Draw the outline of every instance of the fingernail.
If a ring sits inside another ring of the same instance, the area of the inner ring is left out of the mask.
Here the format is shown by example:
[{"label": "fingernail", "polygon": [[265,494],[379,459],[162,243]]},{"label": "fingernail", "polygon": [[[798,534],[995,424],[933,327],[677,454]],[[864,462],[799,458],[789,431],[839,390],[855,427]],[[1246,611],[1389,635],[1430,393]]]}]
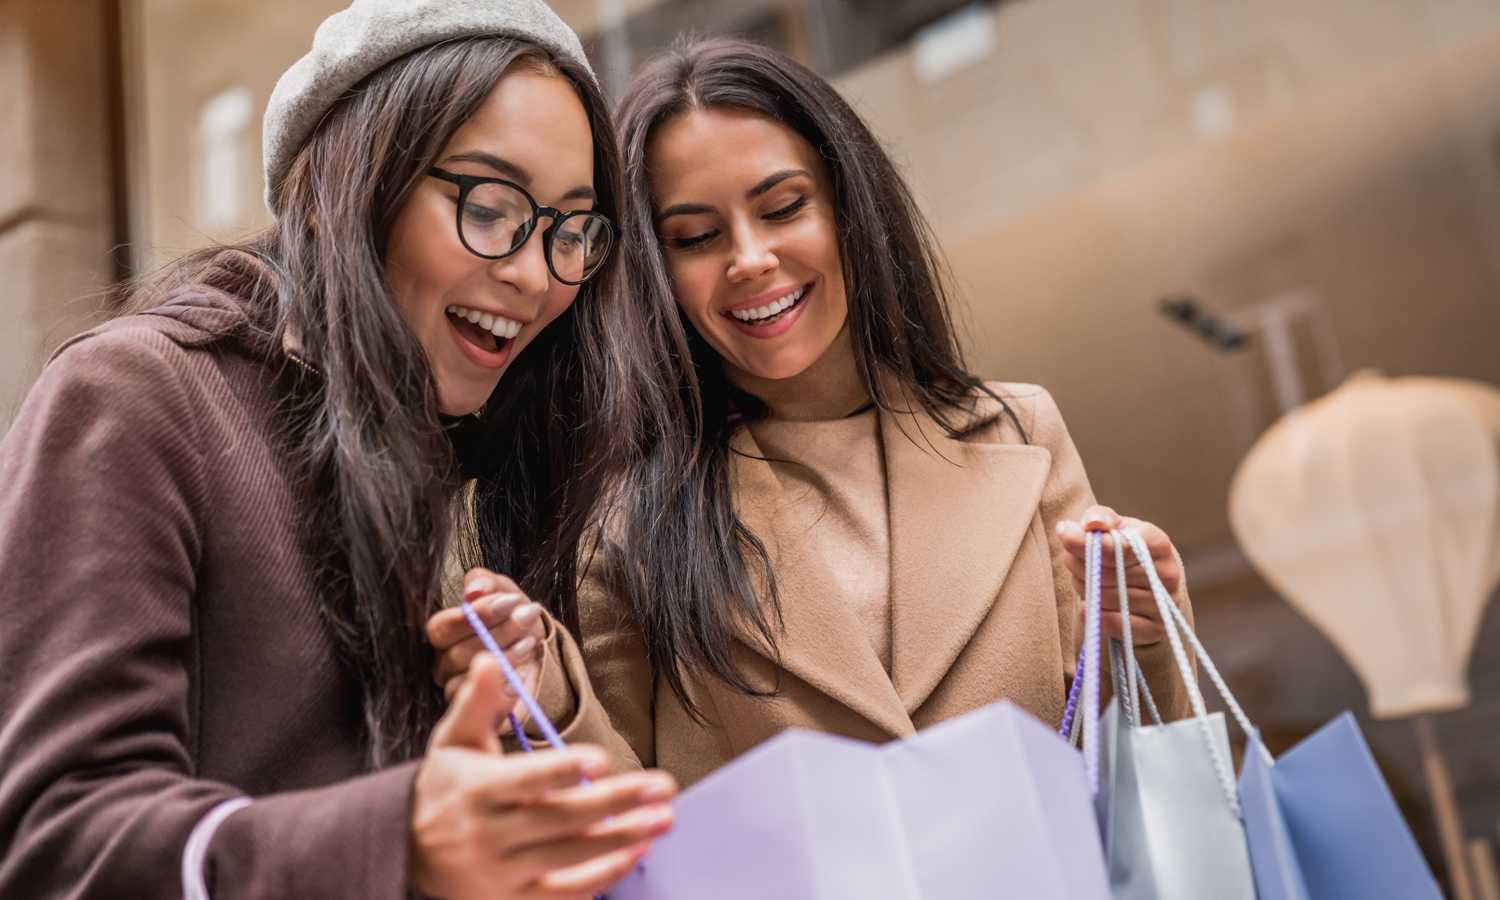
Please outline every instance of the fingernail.
[{"label": "fingernail", "polygon": [[519,626],[523,628],[529,627],[537,622],[541,616],[542,610],[538,604],[532,603],[521,608],[512,615],[512,620]]},{"label": "fingernail", "polygon": [[498,585],[492,578],[486,577],[480,577],[467,582],[464,587],[465,598],[471,600],[476,597],[498,589]]},{"label": "fingernail", "polygon": [[664,802],[672,798],[675,794],[672,784],[664,779],[654,779],[642,787],[639,797],[642,803],[651,803]]},{"label": "fingernail", "polygon": [[499,595],[496,599],[490,602],[486,609],[486,613],[489,617],[499,620],[504,618],[522,599],[521,595],[512,593]]},{"label": "fingernail", "polygon": [[674,816],[670,807],[664,805],[659,808],[651,811],[645,817],[645,827],[650,831],[664,831],[671,826]]},{"label": "fingernail", "polygon": [[526,636],[511,646],[507,651],[507,655],[513,657],[519,657],[524,656],[532,651],[536,645],[536,640],[530,636]]},{"label": "fingernail", "polygon": [[1059,521],[1055,528],[1055,533],[1060,537],[1064,535],[1066,530],[1067,521]]}]

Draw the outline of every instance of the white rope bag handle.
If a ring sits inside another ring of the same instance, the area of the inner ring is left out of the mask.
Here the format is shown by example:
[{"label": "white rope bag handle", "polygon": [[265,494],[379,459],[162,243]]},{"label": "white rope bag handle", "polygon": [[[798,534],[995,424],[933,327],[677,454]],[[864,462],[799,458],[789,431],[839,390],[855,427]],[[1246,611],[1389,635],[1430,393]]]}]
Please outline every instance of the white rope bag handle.
[{"label": "white rope bag handle", "polygon": [[[1118,563],[1123,563],[1122,537],[1127,542],[1146,574],[1174,656],[1188,692],[1192,706],[1230,808],[1238,818],[1242,816],[1232,768],[1213,738],[1208,723],[1208,711],[1183,644],[1184,636],[1237,722],[1247,735],[1255,734],[1254,727],[1234,697],[1180,609],[1162,584],[1143,537],[1134,528],[1123,528],[1110,533],[1115,537]],[[1139,670],[1133,646],[1127,642],[1123,648],[1131,674]],[[1123,564],[1119,569],[1123,589]]]}]

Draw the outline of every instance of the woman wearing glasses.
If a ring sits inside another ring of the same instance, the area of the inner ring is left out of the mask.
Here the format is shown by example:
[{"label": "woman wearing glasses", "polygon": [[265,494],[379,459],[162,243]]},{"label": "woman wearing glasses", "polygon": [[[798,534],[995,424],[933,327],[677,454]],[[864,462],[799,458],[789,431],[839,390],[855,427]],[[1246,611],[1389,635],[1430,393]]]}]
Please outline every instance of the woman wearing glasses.
[{"label": "woman wearing glasses", "polygon": [[[1039,386],[978,382],[963,365],[935,252],[905,184],[871,133],[830,85],[789,59],[751,43],[711,42],[668,54],[645,67],[620,102],[620,130],[630,180],[625,229],[632,284],[662,311],[657,320],[679,351],[680,428],[663,429],[608,518],[579,598],[584,654],[597,694],[641,765],[662,767],[687,784],[790,726],[885,742],[1003,698],[1056,725],[1078,654],[1084,528],[1115,528],[1121,517],[1098,506],[1057,407]],[[1140,659],[1163,714],[1185,714],[1186,697],[1165,646],[1143,648]],[[1163,635],[1141,568],[1129,568],[1134,641],[1152,645]],[[1147,523],[1124,520],[1144,531],[1164,581],[1186,607],[1179,563],[1165,534]],[[468,658],[449,652],[439,667],[456,672]],[[1105,632],[1121,636],[1120,615],[1106,613]]]},{"label": "woman wearing glasses", "polygon": [[[69,342],[51,360],[0,447],[0,835],[0,896],[251,898],[584,898],[616,879],[670,823],[671,778],[656,772],[611,777],[605,749],[502,756],[496,727],[513,705],[494,661],[482,656],[445,714],[423,626],[440,599],[449,509],[464,474],[509,505],[482,518],[483,546],[530,588],[570,584],[578,533],[618,457],[615,436],[639,405],[639,349],[651,341],[616,290],[610,253],[620,177],[606,109],[575,36],[538,0],[362,0],[321,27],[310,53],[281,79],[265,117],[268,200],[277,222],[243,244],[190,255],[133,298],[129,313]],[[511,615],[509,650],[543,696],[558,693],[565,738],[612,738],[569,639],[535,605],[501,597]],[[495,576],[474,572],[470,592],[488,607]],[[547,658],[573,669],[580,684],[543,668]]]}]

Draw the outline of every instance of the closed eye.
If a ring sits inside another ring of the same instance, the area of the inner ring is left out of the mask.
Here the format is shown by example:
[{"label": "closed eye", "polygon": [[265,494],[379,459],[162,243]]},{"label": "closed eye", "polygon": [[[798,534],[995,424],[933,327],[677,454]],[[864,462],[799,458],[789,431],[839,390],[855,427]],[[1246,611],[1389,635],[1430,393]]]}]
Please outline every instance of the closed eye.
[{"label": "closed eye", "polygon": [[802,209],[806,204],[808,199],[806,196],[802,196],[786,206],[772,212],[766,214],[764,218],[775,220],[782,220],[790,218]]},{"label": "closed eye", "polygon": [[715,230],[698,235],[686,237],[678,237],[670,238],[667,242],[670,246],[676,249],[689,249],[703,244],[717,236],[719,232]]}]

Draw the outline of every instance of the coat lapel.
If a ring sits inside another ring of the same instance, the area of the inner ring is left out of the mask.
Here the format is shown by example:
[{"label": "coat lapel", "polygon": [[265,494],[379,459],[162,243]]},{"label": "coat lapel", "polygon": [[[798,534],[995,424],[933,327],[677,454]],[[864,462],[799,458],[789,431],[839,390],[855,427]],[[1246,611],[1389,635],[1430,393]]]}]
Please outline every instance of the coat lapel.
[{"label": "coat lapel", "polygon": [[912,722],[855,613],[807,532],[809,523],[792,505],[748,429],[740,428],[731,442],[735,488],[741,522],[763,541],[772,560],[784,628],[777,637],[776,656],[760,645],[752,648],[805,682],[898,737],[914,733]]},{"label": "coat lapel", "polygon": [[916,711],[938,685],[992,607],[1036,512],[1050,470],[1051,456],[1044,448],[1026,445],[954,441],[925,413],[881,413],[887,473],[891,535],[892,669],[890,678],[908,716]]}]

